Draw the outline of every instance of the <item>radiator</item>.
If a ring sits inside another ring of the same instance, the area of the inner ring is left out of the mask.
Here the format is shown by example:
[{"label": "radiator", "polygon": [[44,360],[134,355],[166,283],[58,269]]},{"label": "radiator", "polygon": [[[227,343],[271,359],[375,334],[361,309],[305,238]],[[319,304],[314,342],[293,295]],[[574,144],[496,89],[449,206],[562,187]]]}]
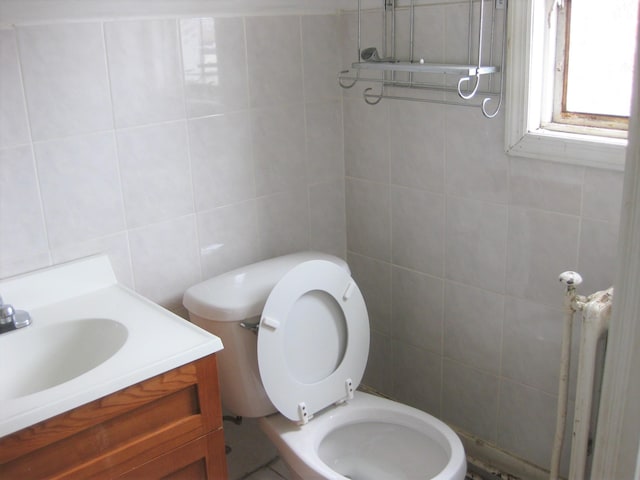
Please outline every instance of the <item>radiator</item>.
[{"label": "radiator", "polygon": [[558,478],[559,466],[567,411],[569,363],[571,340],[571,326],[575,312],[581,312],[581,328],[576,387],[576,399],[575,403],[569,476],[568,480],[584,480],[589,478],[592,445],[596,427],[607,335],[610,322],[613,293],[613,287],[606,290],[597,292],[587,297],[577,295],[575,289],[582,281],[580,275],[574,272],[564,272],[559,278],[567,287],[565,298],[565,325],[563,337],[557,423],[550,472],[550,479],[554,480]]}]

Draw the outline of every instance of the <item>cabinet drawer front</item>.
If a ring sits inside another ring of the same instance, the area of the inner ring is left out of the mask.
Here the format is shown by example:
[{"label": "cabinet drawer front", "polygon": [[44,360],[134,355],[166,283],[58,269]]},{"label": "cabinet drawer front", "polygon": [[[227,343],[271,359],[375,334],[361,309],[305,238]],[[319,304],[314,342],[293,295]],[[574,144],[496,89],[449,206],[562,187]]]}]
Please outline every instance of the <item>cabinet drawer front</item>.
[{"label": "cabinet drawer front", "polygon": [[123,480],[134,480],[156,478],[176,480],[196,480],[200,479],[219,480],[226,480],[227,476],[226,461],[224,457],[224,439],[222,430],[218,430],[182,446],[128,472],[119,478]]},{"label": "cabinet drawer front", "polygon": [[0,439],[0,478],[86,478],[106,471],[122,473],[202,436],[221,428],[221,418],[215,356],[205,358],[150,379],[8,436]]}]

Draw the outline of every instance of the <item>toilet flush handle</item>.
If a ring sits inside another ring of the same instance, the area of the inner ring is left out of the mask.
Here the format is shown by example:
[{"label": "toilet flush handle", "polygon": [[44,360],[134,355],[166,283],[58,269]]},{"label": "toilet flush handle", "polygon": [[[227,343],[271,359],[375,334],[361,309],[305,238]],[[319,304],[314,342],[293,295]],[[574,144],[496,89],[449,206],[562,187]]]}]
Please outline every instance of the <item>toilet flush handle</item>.
[{"label": "toilet flush handle", "polygon": [[260,324],[259,322],[252,323],[248,322],[242,322],[241,321],[240,326],[241,327],[252,332],[257,335],[259,330]]}]

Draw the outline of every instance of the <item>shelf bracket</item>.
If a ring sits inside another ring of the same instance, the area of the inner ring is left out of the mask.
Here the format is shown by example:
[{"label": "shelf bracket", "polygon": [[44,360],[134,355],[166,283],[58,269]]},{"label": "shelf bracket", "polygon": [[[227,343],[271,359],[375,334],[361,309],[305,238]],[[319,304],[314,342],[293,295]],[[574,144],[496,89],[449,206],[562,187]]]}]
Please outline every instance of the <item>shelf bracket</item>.
[{"label": "shelf bracket", "polygon": [[462,92],[462,87],[463,83],[470,83],[472,77],[462,77],[458,82],[457,87],[458,95],[465,100],[469,100],[473,98],[477,92],[480,84],[480,76],[476,74],[475,79],[476,79],[474,87],[470,93],[466,94]]},{"label": "shelf bracket", "polygon": [[[365,102],[370,105],[377,105],[381,101],[384,96],[383,90],[379,95],[375,95],[371,93],[369,93],[372,89],[372,87],[368,87],[368,88],[364,90],[363,95]],[[369,100],[371,98],[376,98],[373,101]]]}]

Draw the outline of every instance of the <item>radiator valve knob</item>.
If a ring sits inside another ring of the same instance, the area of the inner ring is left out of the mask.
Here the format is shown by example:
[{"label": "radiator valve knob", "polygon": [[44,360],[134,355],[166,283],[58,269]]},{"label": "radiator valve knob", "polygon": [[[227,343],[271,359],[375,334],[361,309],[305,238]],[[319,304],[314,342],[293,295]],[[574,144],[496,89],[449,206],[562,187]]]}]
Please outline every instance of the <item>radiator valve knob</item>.
[{"label": "radiator valve knob", "polygon": [[568,287],[577,287],[584,281],[579,273],[572,271],[566,271],[559,275],[558,280]]}]

